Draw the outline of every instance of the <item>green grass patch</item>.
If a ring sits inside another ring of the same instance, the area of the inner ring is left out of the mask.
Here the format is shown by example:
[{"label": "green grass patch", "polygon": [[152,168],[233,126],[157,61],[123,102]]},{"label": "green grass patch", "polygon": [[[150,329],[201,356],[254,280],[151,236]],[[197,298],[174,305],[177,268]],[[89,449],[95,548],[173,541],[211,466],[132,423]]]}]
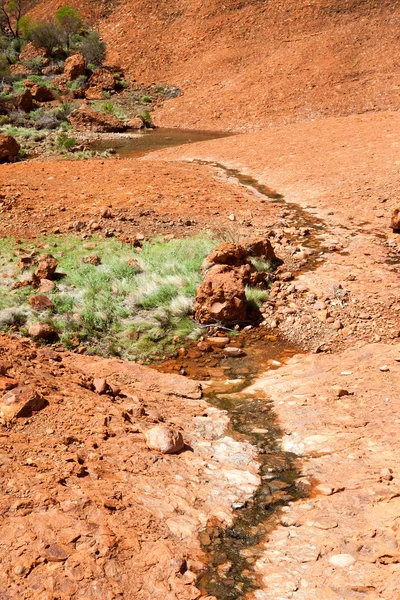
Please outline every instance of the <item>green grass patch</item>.
[{"label": "green grass patch", "polygon": [[260,289],[248,286],[247,285],[245,289],[246,297],[247,301],[251,308],[256,310],[260,308],[264,302],[268,299],[268,291],[264,289]]},{"label": "green grass patch", "polygon": [[[115,355],[132,360],[162,353],[173,348],[175,335],[181,338],[195,335],[195,322],[191,319],[193,298],[202,279],[200,270],[204,257],[219,243],[210,237],[203,235],[181,240],[166,241],[159,239],[144,244],[141,253],[130,246],[111,239],[92,238],[88,249],[87,241],[75,236],[60,237],[54,235],[41,239],[40,244],[27,243],[19,247],[14,240],[4,238],[0,243],[0,329],[17,330],[38,319],[51,321],[58,330],[62,342],[69,348],[81,343],[87,346],[88,352],[105,356]],[[12,289],[17,280],[28,279],[34,267],[22,272],[15,266],[21,256],[35,250],[39,253],[51,253],[59,261],[58,271],[66,275],[56,282],[56,289],[48,294],[55,306],[55,311],[39,314],[29,307],[29,296],[37,293],[31,286]],[[101,257],[101,264],[95,266],[82,260],[92,255]]]}]

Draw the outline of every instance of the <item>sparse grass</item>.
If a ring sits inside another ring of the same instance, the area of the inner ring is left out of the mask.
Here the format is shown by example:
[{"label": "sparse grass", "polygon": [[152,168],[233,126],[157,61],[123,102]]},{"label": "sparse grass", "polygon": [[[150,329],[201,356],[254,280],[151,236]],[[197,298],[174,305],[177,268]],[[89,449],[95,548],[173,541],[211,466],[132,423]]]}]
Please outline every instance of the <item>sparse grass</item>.
[{"label": "sparse grass", "polygon": [[44,139],[47,137],[47,133],[36,129],[35,128],[17,127],[9,125],[1,127],[0,132],[5,134],[10,135],[16,138],[30,139],[34,139],[35,141],[39,141]]},{"label": "sparse grass", "polygon": [[[61,237],[53,236],[40,240],[44,248],[39,251],[53,254],[59,262],[58,271],[66,275],[57,282],[57,288],[47,296],[55,303],[55,311],[39,314],[29,308],[29,296],[37,292],[30,286],[12,290],[15,281],[28,278],[32,269],[21,272],[14,266],[20,256],[37,248],[35,244],[25,244],[22,252],[12,239],[3,239],[0,244],[0,326],[17,330],[22,326],[39,319],[53,323],[59,333],[62,343],[71,348],[80,343],[86,344],[89,353],[104,355],[117,355],[127,359],[143,358],[173,348],[173,336],[184,337],[195,335],[195,323],[191,318],[193,297],[202,278],[200,270],[203,259],[218,243],[211,238],[204,235],[184,240],[173,240],[166,242],[160,239],[144,244],[141,252],[117,241],[94,238],[90,240],[94,247],[85,248],[83,239],[73,236]],[[93,254],[101,256],[101,264],[97,266],[86,263],[82,259]],[[135,258],[134,264],[127,261]]]},{"label": "sparse grass", "polygon": [[271,261],[260,259],[262,258],[250,258],[251,263],[253,264],[259,273],[267,272],[271,272],[273,270],[273,266],[271,262]]},{"label": "sparse grass", "polygon": [[246,286],[245,292],[247,301],[251,308],[255,309],[259,309],[262,305],[268,298],[268,291],[264,289],[260,289],[248,286]]}]

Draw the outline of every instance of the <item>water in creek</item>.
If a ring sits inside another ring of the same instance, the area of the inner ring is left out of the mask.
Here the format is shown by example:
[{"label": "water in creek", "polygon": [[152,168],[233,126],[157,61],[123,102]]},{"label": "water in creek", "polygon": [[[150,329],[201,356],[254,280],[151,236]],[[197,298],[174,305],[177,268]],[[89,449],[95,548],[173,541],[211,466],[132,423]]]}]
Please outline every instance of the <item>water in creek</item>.
[{"label": "water in creek", "polygon": [[103,151],[107,149],[113,148],[120,158],[139,158],[151,152],[165,148],[183,145],[220,138],[227,137],[233,134],[222,132],[218,132],[157,128],[153,130],[148,129],[132,134],[119,137],[105,137],[97,140],[90,145],[91,149],[99,151]]},{"label": "water in creek", "polygon": [[[294,455],[283,451],[281,445],[281,433],[269,398],[246,394],[245,389],[259,375],[267,370],[276,369],[299,350],[286,341],[280,340],[262,327],[241,334],[237,341],[244,351],[244,357],[234,358],[225,356],[223,350],[217,349],[211,355],[198,352],[195,344],[188,345],[187,356],[179,358],[172,357],[155,367],[165,372],[181,372],[194,379],[209,380],[210,384],[204,393],[204,398],[211,404],[228,412],[230,419],[230,435],[239,440],[246,440],[258,448],[262,483],[253,497],[243,505],[234,506],[235,518],[232,526],[226,528],[210,523],[200,534],[202,545],[208,560],[206,569],[198,580],[197,584],[203,595],[213,595],[219,600],[242,600],[250,592],[258,588],[256,575],[253,566],[262,551],[262,543],[275,526],[282,507],[303,496],[295,484],[300,474],[300,464]],[[313,250],[303,270],[316,269],[324,250],[319,237],[325,227],[323,222],[307,213],[298,205],[285,202],[283,197],[251,177],[217,163],[197,160],[193,162],[213,167],[222,174],[256,193],[262,203],[267,201],[280,203],[295,215],[293,226],[310,228],[310,235],[298,241]],[[141,133],[132,138],[122,138],[97,142],[94,147],[99,150],[112,146],[121,158],[134,158],[162,148],[218,138],[228,135],[221,133],[157,129],[151,132]]]}]

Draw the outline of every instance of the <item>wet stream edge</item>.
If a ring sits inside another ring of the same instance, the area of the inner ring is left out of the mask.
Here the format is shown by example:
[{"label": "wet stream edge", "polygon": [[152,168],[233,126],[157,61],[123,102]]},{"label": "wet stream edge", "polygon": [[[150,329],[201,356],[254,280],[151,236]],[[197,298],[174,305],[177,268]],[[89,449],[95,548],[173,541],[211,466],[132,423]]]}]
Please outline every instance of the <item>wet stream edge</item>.
[{"label": "wet stream edge", "polygon": [[[272,402],[268,398],[250,394],[245,391],[257,377],[268,369],[277,369],[295,354],[302,351],[286,341],[278,338],[261,327],[243,336],[244,358],[225,358],[222,353],[218,369],[213,369],[218,361],[210,360],[212,383],[204,390],[204,399],[212,405],[226,412],[230,419],[230,427],[227,434],[239,441],[247,441],[258,450],[259,473],[262,482],[252,498],[243,503],[233,504],[234,520],[231,526],[223,527],[219,524],[209,523],[204,531],[200,532],[200,540],[207,559],[206,569],[198,579],[197,586],[204,595],[211,595],[220,600],[240,600],[259,588],[257,575],[253,567],[263,550],[262,546],[275,526],[283,507],[305,496],[304,492],[295,484],[301,475],[301,462],[294,454],[283,451],[281,447],[282,433],[273,410]],[[297,274],[318,268],[325,250],[321,238],[325,228],[324,222],[310,215],[297,204],[286,202],[283,197],[251,177],[213,161],[193,160],[191,162],[212,167],[221,175],[257,194],[261,202],[276,202],[295,213],[295,226],[310,228],[310,236],[301,239],[301,244],[312,250],[305,266]],[[186,366],[189,376],[196,378],[196,365]]]}]

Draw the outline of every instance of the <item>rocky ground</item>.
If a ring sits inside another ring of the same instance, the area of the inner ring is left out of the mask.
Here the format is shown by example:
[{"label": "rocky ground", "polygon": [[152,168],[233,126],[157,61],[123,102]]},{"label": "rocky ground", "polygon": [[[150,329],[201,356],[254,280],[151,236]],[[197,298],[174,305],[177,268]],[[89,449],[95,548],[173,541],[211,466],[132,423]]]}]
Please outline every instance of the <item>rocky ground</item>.
[{"label": "rocky ground", "polygon": [[[391,211],[397,206],[398,184],[393,175],[398,159],[396,135],[399,125],[398,112],[386,112],[306,123],[154,153],[144,160],[12,164],[1,166],[1,235],[35,238],[41,232],[117,235],[130,242],[157,234],[180,236],[210,228],[222,237],[268,235],[277,255],[285,259],[262,315],[271,335],[282,334],[307,352],[271,373],[262,374],[250,390],[272,399],[283,431],[283,449],[300,457],[303,465],[299,484],[309,497],[289,505],[278,515],[276,529],[257,550],[258,600],[282,598],[316,599],[359,598],[394,600],[398,597],[398,469],[395,457],[399,376],[399,237],[389,227]],[[195,585],[203,557],[197,535],[210,518],[230,523],[232,502],[248,499],[259,482],[255,449],[226,435],[227,416],[205,405],[196,382],[122,362],[48,351],[25,340],[15,341],[5,334],[1,338],[3,391],[24,386],[40,394],[42,409],[31,417],[3,423],[1,460],[5,483],[1,499],[3,522],[1,539],[3,595],[9,598],[166,598],[170,600],[200,597]],[[186,448],[178,455],[163,455],[147,448],[143,431],[161,421],[183,431]],[[282,194],[285,201],[274,202],[236,181],[230,173],[210,164],[190,162],[201,159],[235,168]],[[91,389],[92,379],[100,377],[121,388],[122,396],[99,395]]]}]

